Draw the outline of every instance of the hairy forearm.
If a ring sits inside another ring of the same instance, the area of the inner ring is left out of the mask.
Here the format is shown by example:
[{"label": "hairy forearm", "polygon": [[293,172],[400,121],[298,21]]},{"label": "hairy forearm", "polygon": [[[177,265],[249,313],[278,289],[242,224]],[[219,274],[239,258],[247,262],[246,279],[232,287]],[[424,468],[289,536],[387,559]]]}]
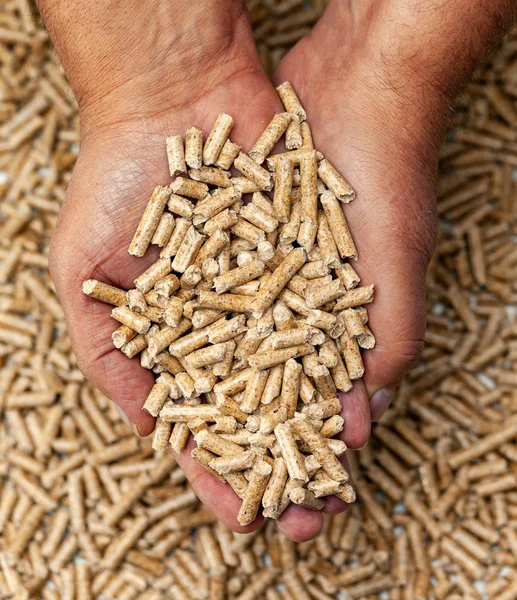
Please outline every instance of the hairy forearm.
[{"label": "hairy forearm", "polygon": [[405,84],[415,88],[432,88],[448,102],[460,91],[477,65],[481,63],[517,17],[517,0],[385,0],[378,3],[376,15],[376,25],[382,33],[383,42],[382,51],[378,58],[380,65],[395,86]]},{"label": "hairy forearm", "polygon": [[407,149],[408,158],[420,152],[425,163],[436,165],[436,155],[454,98],[468,80],[476,66],[482,62],[514,20],[517,12],[517,0],[331,0],[325,16],[314,32],[313,52],[318,50],[318,44],[323,40],[336,50],[331,61],[322,62],[319,69],[329,81],[347,81],[350,91],[363,96],[363,118],[377,122],[386,139]]},{"label": "hairy forearm", "polygon": [[201,74],[205,73],[205,86],[210,86],[210,67],[223,55],[230,55],[248,36],[248,25],[242,0],[196,0],[36,0],[57,52],[64,66],[81,109],[99,101],[118,90],[127,90],[144,102],[168,92],[172,104],[190,85],[191,98],[198,92],[196,86]]}]

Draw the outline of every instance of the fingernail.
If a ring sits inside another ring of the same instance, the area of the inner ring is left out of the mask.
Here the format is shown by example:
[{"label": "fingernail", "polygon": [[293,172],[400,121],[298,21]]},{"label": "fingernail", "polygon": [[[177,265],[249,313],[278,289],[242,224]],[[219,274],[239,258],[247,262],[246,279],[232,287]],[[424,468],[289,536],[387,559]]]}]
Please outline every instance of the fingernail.
[{"label": "fingernail", "polygon": [[115,403],[115,407],[117,411],[121,418],[124,422],[129,428],[134,429],[134,426],[128,417],[122,409],[116,404]]},{"label": "fingernail", "polygon": [[395,388],[383,388],[374,393],[370,401],[371,417],[372,421],[378,420],[385,414],[394,398],[395,392]]}]

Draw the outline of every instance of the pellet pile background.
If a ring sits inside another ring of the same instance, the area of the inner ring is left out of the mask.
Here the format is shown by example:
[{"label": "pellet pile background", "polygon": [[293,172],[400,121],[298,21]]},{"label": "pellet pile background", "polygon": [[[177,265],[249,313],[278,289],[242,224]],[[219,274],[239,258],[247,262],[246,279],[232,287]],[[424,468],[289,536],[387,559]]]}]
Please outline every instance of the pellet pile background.
[{"label": "pellet pile background", "polygon": [[[83,599],[225,598],[278,600],[343,598],[438,599],[517,599],[517,398],[516,391],[517,325],[515,317],[517,262],[517,191],[513,173],[517,165],[517,36],[511,34],[459,100],[442,154],[438,207],[440,217],[438,246],[428,277],[428,330],[424,357],[401,388],[394,406],[373,432],[372,441],[359,453],[350,453],[359,501],[347,513],[326,520],[324,531],[315,541],[295,545],[278,534],[273,522],[254,535],[233,535],[200,505],[170,454],[153,454],[150,439],[138,440],[122,423],[108,400],[86,383],[75,365],[62,315],[46,271],[48,244],[76,156],[78,137],[76,109],[63,74],[54,59],[43,31],[27,0],[5,1],[0,10],[0,329],[0,593],[4,598]],[[315,20],[325,3],[261,1],[250,7],[262,59],[269,70]]]}]

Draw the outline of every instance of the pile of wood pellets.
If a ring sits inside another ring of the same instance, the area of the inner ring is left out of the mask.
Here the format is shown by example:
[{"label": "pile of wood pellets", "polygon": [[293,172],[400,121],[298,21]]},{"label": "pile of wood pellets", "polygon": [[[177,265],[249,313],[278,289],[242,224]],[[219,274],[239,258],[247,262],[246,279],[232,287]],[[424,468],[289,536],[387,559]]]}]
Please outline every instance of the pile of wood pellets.
[{"label": "pile of wood pellets", "polygon": [[[169,450],[153,452],[151,439],[137,439],[120,419],[111,402],[86,382],[76,366],[62,314],[47,272],[48,245],[77,154],[78,124],[75,102],[31,5],[25,0],[6,0],[0,7],[0,595],[5,598],[55,600],[119,599],[123,600],[194,599],[282,600],[379,599],[513,600],[517,595],[517,443],[517,382],[514,366],[517,356],[517,328],[514,308],[517,301],[517,185],[513,174],[517,163],[517,35],[511,34],[460,96],[441,154],[438,245],[428,276],[428,328],[423,358],[400,389],[393,407],[373,431],[371,442],[359,452],[347,451],[358,499],[346,513],[325,518],[323,533],[313,541],[295,544],[283,537],[271,520],[254,534],[234,535],[201,506]],[[269,70],[319,16],[325,2],[257,0],[248,4],[262,60]]]},{"label": "pile of wood pellets", "polygon": [[[359,286],[360,279],[347,259],[357,260],[357,252],[342,207],[356,197],[351,187],[328,160],[314,149],[307,115],[289,81],[276,88],[286,112],[275,115],[247,155],[229,139],[234,122],[230,115],[220,114],[205,142],[202,131],[194,127],[186,131],[185,143],[179,134],[165,140],[172,184],[154,189],[129,248],[129,253],[141,258],[153,243],[161,248],[160,258],[135,279],[135,288],[127,292],[96,280],[86,280],[82,290],[91,297],[116,305],[111,316],[122,324],[113,334],[114,343],[130,359],[141,351],[141,365],[160,374],[142,409],[158,418],[152,447],[160,451],[170,444],[177,453],[183,450],[192,432],[197,445],[191,456],[220,480],[230,485],[243,502],[237,519],[241,525],[251,525],[263,505],[263,516],[278,519],[291,502],[318,511],[324,507],[324,496],[335,495],[349,503],[356,499],[347,474],[338,457],[347,449],[342,441],[331,439],[342,431],[344,423],[338,391],[348,392],[365,371],[360,348],[372,348],[376,342],[368,326],[368,311],[363,305],[373,300],[373,285]],[[285,135],[286,153],[270,154]],[[242,203],[244,194],[252,194],[250,203]],[[232,166],[243,176],[231,177]]]}]

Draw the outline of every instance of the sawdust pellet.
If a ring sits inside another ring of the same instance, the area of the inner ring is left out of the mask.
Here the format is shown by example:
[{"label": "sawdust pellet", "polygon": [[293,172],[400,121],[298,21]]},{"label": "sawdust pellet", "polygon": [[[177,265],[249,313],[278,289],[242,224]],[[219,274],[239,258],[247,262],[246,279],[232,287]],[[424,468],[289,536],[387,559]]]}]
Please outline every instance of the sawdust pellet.
[{"label": "sawdust pellet", "polygon": [[243,148],[227,139],[222,148],[219,154],[217,159],[214,164],[217,167],[224,170],[229,170],[233,164],[235,159],[241,150]]},{"label": "sawdust pellet", "polygon": [[[294,166],[294,162],[288,158],[284,158],[277,161],[275,169],[275,186],[273,204],[273,208],[274,214],[279,221],[283,223],[288,223],[291,211],[291,195]],[[287,235],[283,237],[291,237]]]},{"label": "sawdust pellet", "polygon": [[162,216],[152,238],[151,243],[157,245],[162,248],[167,244],[171,236],[174,229],[175,221],[174,216],[166,211]]},{"label": "sawdust pellet", "polygon": [[355,193],[348,183],[343,177],[327,159],[322,159],[318,165],[318,174],[321,179],[334,195],[345,204],[355,199]]},{"label": "sawdust pellet", "polygon": [[331,231],[334,238],[335,243],[342,258],[350,258],[357,259],[357,251],[352,237],[342,208],[337,200],[335,195],[330,191],[325,191],[320,197],[321,202]]},{"label": "sawdust pellet", "polygon": [[256,517],[260,507],[263,494],[265,490],[273,468],[266,462],[262,460],[258,460],[253,467],[251,477],[241,506],[237,518],[241,525],[249,525]]},{"label": "sawdust pellet", "polygon": [[204,183],[188,179],[180,176],[175,178],[174,181],[170,184],[170,188],[175,195],[184,196],[198,200],[202,200],[208,195],[208,186]]},{"label": "sawdust pellet", "polygon": [[149,330],[151,323],[149,319],[142,315],[131,310],[126,306],[121,306],[112,310],[111,315],[114,319],[132,329],[140,334],[144,334]]},{"label": "sawdust pellet", "polygon": [[255,184],[262,190],[267,191],[271,191],[273,187],[273,179],[270,173],[263,168],[254,160],[249,156],[242,152],[241,151],[234,161],[234,167]]},{"label": "sawdust pellet", "polygon": [[285,462],[290,479],[301,484],[306,483],[309,479],[302,456],[297,446],[296,442],[288,425],[286,424],[278,424],[274,431],[280,448],[280,451]]},{"label": "sawdust pellet", "polygon": [[116,306],[123,306],[127,303],[126,292],[120,289],[93,279],[91,279],[84,282],[82,288],[84,294],[101,301]]},{"label": "sawdust pellet", "polygon": [[169,169],[169,173],[171,177],[175,177],[181,173],[185,173],[186,171],[185,155],[183,142],[183,138],[179,135],[166,137],[166,145],[167,157]]},{"label": "sawdust pellet", "polygon": [[293,117],[288,113],[281,113],[276,115],[275,115],[264,131],[249,152],[249,156],[259,164],[262,164],[271,152],[287,129]]},{"label": "sawdust pellet", "polygon": [[203,150],[203,165],[213,165],[217,160],[227,140],[234,125],[234,121],[230,115],[223,113],[218,116],[206,141]]},{"label": "sawdust pellet", "polygon": [[305,122],[307,115],[299,99],[290,82],[285,81],[275,89],[278,93],[286,111],[291,114],[296,116],[300,122]]},{"label": "sawdust pellet", "polygon": [[166,187],[157,186],[154,191],[138,226],[129,248],[129,253],[135,256],[141,257],[145,254],[162,216],[170,194],[170,189]]},{"label": "sawdust pellet", "polygon": [[191,265],[205,239],[203,235],[199,234],[193,226],[190,226],[178,249],[171,266],[173,270],[179,273],[184,273],[186,269]]},{"label": "sawdust pellet", "polygon": [[168,397],[169,393],[169,389],[166,385],[160,384],[155,384],[152,389],[147,398],[143,406],[143,409],[153,416],[157,417],[161,409],[165,403]]},{"label": "sawdust pellet", "polygon": [[202,166],[203,144],[203,132],[199,129],[195,127],[187,128],[185,139],[185,163],[191,168],[198,169]]}]

